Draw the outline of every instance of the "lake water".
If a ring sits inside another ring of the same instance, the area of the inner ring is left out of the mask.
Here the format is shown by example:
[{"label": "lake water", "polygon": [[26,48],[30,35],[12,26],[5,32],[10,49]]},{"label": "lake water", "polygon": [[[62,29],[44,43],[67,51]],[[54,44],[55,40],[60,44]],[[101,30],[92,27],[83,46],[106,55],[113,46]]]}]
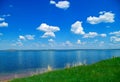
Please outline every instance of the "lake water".
[{"label": "lake water", "polygon": [[49,66],[53,68],[54,69],[59,69],[67,67],[65,66],[67,65],[72,66],[78,64],[76,65],[83,64],[91,64],[99,61],[102,60],[106,59],[111,58],[114,56],[120,56],[120,50],[26,50],[22,51],[18,50],[20,51],[0,51],[0,80],[3,79],[7,79],[9,78],[20,77],[16,74],[23,76],[24,76],[37,72],[45,71],[48,67]]}]

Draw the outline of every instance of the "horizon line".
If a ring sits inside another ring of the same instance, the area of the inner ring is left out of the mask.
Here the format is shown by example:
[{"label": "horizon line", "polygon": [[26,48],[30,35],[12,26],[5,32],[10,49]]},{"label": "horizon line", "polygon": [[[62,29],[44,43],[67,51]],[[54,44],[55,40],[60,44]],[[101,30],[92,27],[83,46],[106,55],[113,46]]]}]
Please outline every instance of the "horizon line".
[{"label": "horizon line", "polygon": [[1,51],[31,51],[29,50],[34,51],[32,50],[39,51],[43,51],[41,50],[45,51],[56,50],[120,50],[120,48],[113,48],[109,49],[105,48],[107,49],[6,49],[0,50]]}]

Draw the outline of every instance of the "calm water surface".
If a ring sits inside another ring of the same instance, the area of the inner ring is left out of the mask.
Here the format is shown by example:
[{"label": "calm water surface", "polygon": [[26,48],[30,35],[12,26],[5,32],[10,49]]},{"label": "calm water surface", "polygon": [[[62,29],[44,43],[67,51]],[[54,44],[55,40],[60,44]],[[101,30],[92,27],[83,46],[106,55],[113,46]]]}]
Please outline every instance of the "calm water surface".
[{"label": "calm water surface", "polygon": [[36,51],[32,50],[27,50],[29,51],[0,51],[0,77],[6,74],[9,74],[26,71],[31,70],[42,69],[40,70],[47,68],[49,64],[53,69],[64,68],[67,64],[71,65],[83,63],[86,64],[91,64],[101,60],[110,58],[114,56],[120,56],[120,50],[45,50],[47,51],[43,50],[44,51],[40,50],[34,50]]}]

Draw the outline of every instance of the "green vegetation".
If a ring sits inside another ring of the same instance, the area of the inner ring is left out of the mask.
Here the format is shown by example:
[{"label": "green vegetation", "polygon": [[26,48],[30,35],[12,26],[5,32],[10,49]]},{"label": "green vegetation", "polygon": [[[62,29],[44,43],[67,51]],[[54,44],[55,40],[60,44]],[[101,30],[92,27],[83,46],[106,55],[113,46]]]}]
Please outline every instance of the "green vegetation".
[{"label": "green vegetation", "polygon": [[69,68],[68,68],[61,70],[53,71],[42,74],[36,75],[29,77],[17,79],[15,79],[9,82],[120,82],[120,57],[115,57],[117,58],[114,58],[106,60],[101,61],[95,64],[84,66],[85,65],[81,66],[80,66]]}]

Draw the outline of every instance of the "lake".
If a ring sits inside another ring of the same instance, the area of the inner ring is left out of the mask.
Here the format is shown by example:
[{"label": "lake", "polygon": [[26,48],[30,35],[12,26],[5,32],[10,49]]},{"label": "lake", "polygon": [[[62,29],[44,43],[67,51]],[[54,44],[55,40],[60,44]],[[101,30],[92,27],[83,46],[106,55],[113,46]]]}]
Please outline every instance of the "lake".
[{"label": "lake", "polygon": [[85,64],[91,64],[99,61],[102,60],[106,59],[111,58],[114,56],[120,56],[120,50],[116,50],[118,49],[114,50],[15,50],[17,51],[11,50],[6,50],[0,51],[0,80],[15,78],[24,76],[31,75],[36,73],[40,73],[45,72],[49,65],[52,69],[59,69],[64,68],[69,65],[70,66]]}]

